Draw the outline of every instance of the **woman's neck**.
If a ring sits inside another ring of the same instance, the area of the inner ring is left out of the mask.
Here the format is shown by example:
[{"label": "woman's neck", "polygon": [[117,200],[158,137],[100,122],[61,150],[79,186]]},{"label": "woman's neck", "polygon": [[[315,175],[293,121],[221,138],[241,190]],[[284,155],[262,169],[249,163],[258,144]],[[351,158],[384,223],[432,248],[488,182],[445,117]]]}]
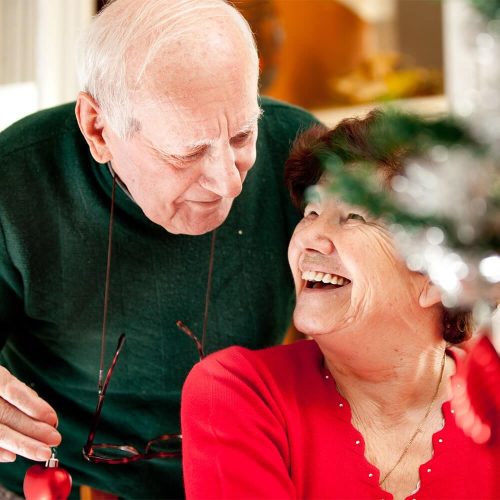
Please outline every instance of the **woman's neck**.
[{"label": "woman's neck", "polygon": [[[408,342],[400,344],[386,340],[370,334],[374,341],[373,345],[359,344],[352,350],[346,349],[346,342],[322,338],[316,339],[324,355],[326,365],[336,382],[339,393],[348,400],[353,410],[358,414],[363,414],[381,424],[391,425],[396,421],[406,418],[408,410],[424,408],[428,405],[440,376],[442,362],[446,344],[444,340],[429,335],[426,342]],[[448,379],[453,370],[453,362],[448,362],[444,373],[439,396],[448,396]],[[396,333],[391,338],[398,338]]]},{"label": "woman's neck", "polygon": [[[449,378],[455,371],[454,361],[445,355],[445,342],[442,338],[437,321],[426,321],[420,316],[420,321],[409,324],[381,321],[371,322],[371,327],[353,331],[339,331],[315,338],[324,356],[326,365],[336,382],[338,392],[347,399],[352,413],[352,424],[363,436],[365,443],[365,458],[380,471],[380,487],[392,493],[395,499],[405,499],[418,486],[420,465],[432,457],[432,435],[443,426],[442,402],[449,399]],[[373,325],[381,325],[378,329]]]}]

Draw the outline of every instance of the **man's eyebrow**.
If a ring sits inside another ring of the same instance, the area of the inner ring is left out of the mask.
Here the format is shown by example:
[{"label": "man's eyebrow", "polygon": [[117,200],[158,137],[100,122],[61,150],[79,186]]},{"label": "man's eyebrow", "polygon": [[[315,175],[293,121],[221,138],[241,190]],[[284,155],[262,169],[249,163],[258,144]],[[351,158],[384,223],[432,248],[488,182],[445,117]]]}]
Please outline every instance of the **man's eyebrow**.
[{"label": "man's eyebrow", "polygon": [[263,111],[260,107],[259,110],[248,120],[247,120],[235,135],[237,135],[248,132],[253,130],[258,121],[263,114]]},{"label": "man's eyebrow", "polygon": [[[148,141],[148,147],[161,158],[177,160],[184,158],[188,156],[198,154],[210,148],[214,144],[216,143],[216,139],[204,139],[185,145],[185,153],[181,154],[173,154],[163,150],[159,147]],[[258,121],[263,114],[263,110],[260,108],[250,119],[246,121],[236,134],[235,136],[247,133],[253,130]]]},{"label": "man's eyebrow", "polygon": [[213,140],[202,140],[191,144],[185,147],[186,152],[180,153],[172,153],[164,150],[160,147],[156,146],[152,143],[148,141],[147,147],[155,154],[161,159],[174,160],[180,160],[189,156],[201,153],[210,147],[214,143],[217,141]]},{"label": "man's eyebrow", "polygon": [[[199,152],[212,146],[216,143],[216,139],[201,139],[203,140],[196,141],[191,143],[184,146],[185,151],[186,151],[185,155],[193,154],[194,153]],[[184,156],[184,154],[182,154],[178,156]]]},{"label": "man's eyebrow", "polygon": [[[258,121],[263,113],[263,111],[260,107],[259,110],[250,117],[239,129],[237,133],[233,137],[252,131],[255,127]],[[192,143],[186,145],[185,148],[191,154],[202,150],[208,148],[213,145],[217,141],[214,139],[204,140],[196,141]]]}]

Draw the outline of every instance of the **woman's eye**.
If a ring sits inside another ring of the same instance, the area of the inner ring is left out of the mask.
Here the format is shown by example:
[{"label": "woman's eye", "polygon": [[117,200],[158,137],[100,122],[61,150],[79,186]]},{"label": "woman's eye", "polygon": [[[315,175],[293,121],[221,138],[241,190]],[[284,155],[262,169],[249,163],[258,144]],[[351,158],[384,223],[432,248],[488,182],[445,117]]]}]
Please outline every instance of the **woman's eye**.
[{"label": "woman's eye", "polygon": [[304,212],[304,218],[313,218],[318,216],[318,214],[315,210],[307,209]]},{"label": "woman's eye", "polygon": [[363,222],[366,222],[365,218],[361,215],[356,213],[349,213],[346,218],[346,220],[359,220]]}]

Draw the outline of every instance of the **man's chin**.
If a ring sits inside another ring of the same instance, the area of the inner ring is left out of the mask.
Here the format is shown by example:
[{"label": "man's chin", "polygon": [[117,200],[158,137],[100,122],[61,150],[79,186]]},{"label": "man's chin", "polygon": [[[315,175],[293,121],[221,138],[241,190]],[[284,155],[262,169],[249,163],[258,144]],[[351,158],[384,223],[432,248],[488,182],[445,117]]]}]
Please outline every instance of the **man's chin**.
[{"label": "man's chin", "polygon": [[221,226],[225,221],[229,214],[229,210],[220,210],[206,216],[197,215],[189,218],[186,217],[179,220],[174,219],[165,224],[160,223],[161,226],[169,232],[173,234],[181,234],[193,236],[197,236],[205,234],[214,230]]}]

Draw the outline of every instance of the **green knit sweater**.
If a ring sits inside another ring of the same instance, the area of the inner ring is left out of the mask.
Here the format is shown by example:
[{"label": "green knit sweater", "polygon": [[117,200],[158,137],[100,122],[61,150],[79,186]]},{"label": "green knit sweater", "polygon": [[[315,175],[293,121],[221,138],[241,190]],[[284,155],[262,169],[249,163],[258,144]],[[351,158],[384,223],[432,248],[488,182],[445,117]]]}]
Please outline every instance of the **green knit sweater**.
[{"label": "green knit sweater", "polygon": [[[92,465],[83,459],[82,452],[96,404],[111,186],[111,176],[105,165],[95,163],[74,119],[74,104],[68,104],[27,117],[0,134],[0,363],[39,393],[58,413],[63,441],[57,453],[62,465],[69,469],[74,479],[73,497],[78,496],[78,485],[87,484],[126,498],[166,498],[183,496],[180,461],[169,459],[148,460],[126,465]],[[179,318],[201,336],[211,235],[196,236],[172,235],[146,218],[138,206],[117,188],[106,358],[106,368],[121,332],[128,336],[107,394],[95,442],[130,443],[140,447],[156,435],[179,432],[179,401],[182,383],[198,357],[192,341],[175,327]],[[228,218],[217,234],[207,337],[207,352],[235,344],[257,349],[280,341],[289,323],[293,301],[292,282],[286,259],[287,244],[299,216],[290,204],[283,182],[283,165],[296,133],[315,122],[305,111],[263,97],[261,104],[265,113],[259,125],[257,160]],[[14,464],[0,464],[0,483],[20,494],[24,473],[30,463],[20,457]]]}]

